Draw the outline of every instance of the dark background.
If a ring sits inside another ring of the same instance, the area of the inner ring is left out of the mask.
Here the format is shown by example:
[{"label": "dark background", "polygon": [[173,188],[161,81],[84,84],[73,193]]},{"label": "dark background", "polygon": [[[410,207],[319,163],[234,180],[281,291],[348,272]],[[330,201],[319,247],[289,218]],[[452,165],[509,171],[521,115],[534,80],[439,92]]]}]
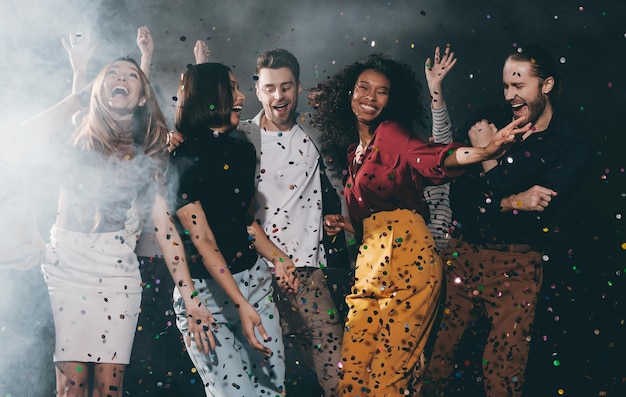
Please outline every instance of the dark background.
[{"label": "dark background", "polygon": [[[443,85],[454,126],[462,125],[472,110],[502,102],[501,68],[504,58],[514,47],[528,43],[542,44],[554,55],[566,83],[562,104],[573,112],[573,123],[592,138],[596,154],[592,167],[580,179],[580,188],[569,204],[572,215],[563,218],[561,227],[546,234],[553,243],[545,264],[545,285],[538,312],[529,367],[527,396],[626,396],[625,263],[626,242],[623,219],[626,193],[624,150],[625,137],[626,5],[625,0],[598,1],[542,0],[525,1],[431,0],[383,1],[367,0],[315,0],[147,1],[4,0],[0,6],[0,64],[4,72],[0,82],[0,118],[5,124],[27,118],[65,96],[70,91],[71,71],[59,38],[81,31],[101,43],[89,67],[94,75],[104,63],[120,55],[140,56],[135,44],[136,28],[145,24],[151,29],[156,46],[151,79],[159,94],[161,105],[171,123],[179,75],[192,60],[195,39],[205,39],[211,49],[211,60],[232,66],[247,97],[243,116],[251,117],[261,108],[253,92],[254,63],[258,53],[273,47],[287,48],[300,59],[302,87],[312,88],[345,65],[373,52],[380,52],[412,65],[424,86],[423,63],[436,46],[450,44],[460,60]],[[163,266],[145,266],[145,310],[138,336],[136,358],[127,375],[127,395],[193,395],[199,379],[188,362],[168,307],[171,287]],[[459,385],[465,389],[457,395],[479,396],[480,368],[469,364],[479,347],[471,344],[466,347],[460,362]],[[44,195],[39,202],[41,230],[49,229],[56,201]],[[26,160],[9,149],[3,152],[3,166],[18,167]],[[2,131],[5,144],[19,130]],[[52,383],[51,372],[39,378],[42,383]],[[303,92],[299,109],[309,112]],[[308,379],[292,377],[306,388]],[[473,333],[481,336],[478,325]]]}]

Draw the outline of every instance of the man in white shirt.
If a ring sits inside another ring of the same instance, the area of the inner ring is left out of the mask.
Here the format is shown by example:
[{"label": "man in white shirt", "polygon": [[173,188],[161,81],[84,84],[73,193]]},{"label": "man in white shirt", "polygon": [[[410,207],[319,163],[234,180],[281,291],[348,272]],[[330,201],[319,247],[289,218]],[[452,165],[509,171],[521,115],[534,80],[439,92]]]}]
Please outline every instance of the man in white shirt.
[{"label": "man in white shirt", "polygon": [[[286,346],[291,345],[299,350],[304,362],[315,371],[326,397],[337,396],[338,366],[340,359],[343,330],[343,320],[334,302],[323,270],[327,265],[327,256],[322,242],[324,238],[322,191],[322,163],[317,147],[309,136],[296,121],[298,97],[302,90],[299,79],[299,65],[297,59],[285,49],[273,49],[258,56],[256,71],[256,94],[264,109],[253,119],[240,122],[240,128],[256,146],[258,163],[255,217],[270,238],[291,257],[295,265],[299,284],[298,291],[288,291],[287,280],[276,278],[274,287],[279,296],[278,303]],[[334,254],[326,246],[329,256]]]}]

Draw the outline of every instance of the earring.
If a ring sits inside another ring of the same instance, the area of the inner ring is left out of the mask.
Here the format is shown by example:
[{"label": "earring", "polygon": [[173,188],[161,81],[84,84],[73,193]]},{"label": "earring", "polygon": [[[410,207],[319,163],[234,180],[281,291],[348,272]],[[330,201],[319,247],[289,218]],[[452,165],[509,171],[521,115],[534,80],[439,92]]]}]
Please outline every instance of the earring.
[{"label": "earring", "polygon": [[348,96],[351,96],[352,94],[352,90],[349,90],[348,92]]}]

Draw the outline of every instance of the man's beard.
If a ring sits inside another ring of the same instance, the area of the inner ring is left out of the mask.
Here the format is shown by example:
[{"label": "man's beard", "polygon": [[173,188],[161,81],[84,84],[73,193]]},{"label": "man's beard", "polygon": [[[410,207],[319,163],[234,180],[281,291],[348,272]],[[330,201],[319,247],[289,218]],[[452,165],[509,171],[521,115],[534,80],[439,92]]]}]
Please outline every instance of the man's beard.
[{"label": "man's beard", "polygon": [[547,102],[547,96],[540,92],[531,102],[527,103],[528,111],[528,118],[524,125],[530,122],[531,123],[535,124],[540,116],[544,112]]}]

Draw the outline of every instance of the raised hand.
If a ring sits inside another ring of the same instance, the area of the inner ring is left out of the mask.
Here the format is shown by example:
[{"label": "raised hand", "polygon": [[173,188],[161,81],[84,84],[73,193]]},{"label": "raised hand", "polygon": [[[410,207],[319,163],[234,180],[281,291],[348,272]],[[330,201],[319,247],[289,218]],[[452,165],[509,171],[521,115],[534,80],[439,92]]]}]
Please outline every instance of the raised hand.
[{"label": "raised hand", "polygon": [[149,78],[152,59],[153,54],[154,50],[154,44],[152,36],[150,31],[147,26],[143,26],[138,28],[137,35],[137,45],[141,53],[140,67],[146,76]]},{"label": "raised hand", "polygon": [[470,129],[468,133],[469,138],[471,143],[473,147],[484,147],[488,145],[494,137],[497,132],[497,127],[493,123],[489,123],[488,121],[483,119],[483,120],[476,122]]},{"label": "raised hand", "polygon": [[150,31],[147,26],[143,26],[138,28],[137,35],[137,45],[141,53],[142,57],[146,57],[151,58],[153,54],[154,50],[154,44],[152,36]]},{"label": "raised hand", "polygon": [[320,104],[319,97],[321,93],[321,89],[311,89],[307,95],[308,99],[308,103],[313,109],[317,109],[318,108]]},{"label": "raised hand", "polygon": [[434,106],[437,102],[441,102],[442,94],[441,90],[442,82],[449,71],[453,68],[457,61],[454,55],[454,52],[451,52],[449,44],[447,45],[442,56],[441,56],[439,47],[436,47],[434,55],[434,62],[430,57],[426,59],[425,66],[425,75]]},{"label": "raised hand", "polygon": [[[472,126],[468,132],[468,136],[473,147],[486,147],[493,139],[498,131],[497,127],[492,123],[490,123],[484,119],[477,122]],[[497,165],[498,161],[494,159],[490,159],[482,162],[483,171],[487,172]]]},{"label": "raised hand", "polygon": [[89,38],[81,33],[77,33],[73,34],[69,34],[67,39],[62,37],[62,44],[68,54],[71,66],[74,71],[81,69],[85,71],[88,62],[92,54],[95,47],[90,41]]},{"label": "raised hand", "polygon": [[87,85],[87,78],[86,74],[87,68],[87,64],[96,46],[91,43],[89,37],[80,33],[70,34],[67,39],[63,37],[62,40],[62,44],[68,54],[70,63],[73,71],[73,75],[72,93],[77,94],[81,92]]},{"label": "raised hand", "polygon": [[197,40],[197,41],[194,47],[194,53],[196,64],[198,64],[207,63],[209,59],[210,53],[208,46],[205,42],[201,40]]},{"label": "raised hand", "polygon": [[529,131],[532,127],[531,123],[527,123],[522,127],[518,127],[522,124],[526,122],[526,118],[522,117],[513,121],[506,126],[499,130],[497,132],[489,143],[484,149],[489,159],[495,159],[499,157],[514,143],[516,139]]}]

